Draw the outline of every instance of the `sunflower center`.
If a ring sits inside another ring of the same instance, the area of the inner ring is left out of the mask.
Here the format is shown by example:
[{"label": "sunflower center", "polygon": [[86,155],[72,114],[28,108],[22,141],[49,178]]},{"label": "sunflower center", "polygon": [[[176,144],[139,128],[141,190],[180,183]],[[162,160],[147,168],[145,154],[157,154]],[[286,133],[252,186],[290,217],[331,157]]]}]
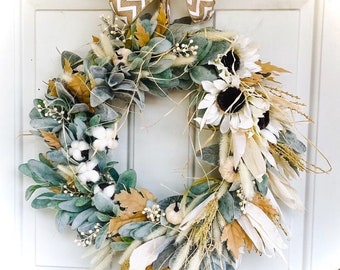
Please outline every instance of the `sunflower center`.
[{"label": "sunflower center", "polygon": [[227,112],[231,113],[239,111],[242,107],[245,102],[245,97],[241,90],[235,87],[230,87],[224,91],[219,93],[217,97],[217,103],[221,110]]},{"label": "sunflower center", "polygon": [[237,54],[236,54],[232,51],[228,51],[226,55],[225,55],[221,58],[221,62],[227,69],[230,73],[234,72],[238,70],[240,66],[240,59]]},{"label": "sunflower center", "polygon": [[260,129],[262,129],[266,128],[269,123],[270,120],[269,115],[269,111],[266,111],[263,115],[263,117],[260,117],[257,124],[258,125]]}]

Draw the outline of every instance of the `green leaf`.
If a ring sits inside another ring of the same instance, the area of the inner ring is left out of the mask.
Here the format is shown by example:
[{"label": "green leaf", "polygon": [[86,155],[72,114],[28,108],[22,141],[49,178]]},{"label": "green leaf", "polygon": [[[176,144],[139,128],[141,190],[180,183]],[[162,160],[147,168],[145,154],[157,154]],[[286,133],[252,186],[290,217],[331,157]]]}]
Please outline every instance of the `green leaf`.
[{"label": "green leaf", "polygon": [[91,127],[99,125],[100,123],[101,118],[99,114],[97,114],[92,117],[91,118],[89,122],[89,124]]},{"label": "green leaf", "polygon": [[106,86],[102,85],[99,85],[92,89],[90,96],[90,103],[92,107],[96,107],[99,105],[112,98],[113,96],[111,89]]},{"label": "green leaf", "polygon": [[108,84],[111,88],[112,87],[120,83],[124,80],[125,77],[123,73],[111,73],[111,74],[108,80]]},{"label": "green leaf", "polygon": [[88,208],[88,205],[78,206],[77,207],[77,202],[79,198],[75,197],[67,201],[60,202],[58,205],[59,208],[66,211],[76,213],[78,213]]},{"label": "green leaf", "polygon": [[97,193],[93,196],[92,200],[94,205],[100,212],[107,213],[112,213],[113,205],[113,201],[109,198],[103,194],[101,193]]},{"label": "green leaf", "polygon": [[149,71],[153,74],[158,74],[168,69],[172,66],[173,62],[173,60],[169,59],[162,59],[162,60],[154,62],[149,64]]},{"label": "green leaf", "polygon": [[204,65],[208,64],[209,61],[214,61],[220,53],[221,54],[225,54],[228,49],[230,45],[230,43],[224,40],[222,41],[213,41],[211,47],[209,51],[203,59],[201,60],[200,65]]},{"label": "green leaf", "polygon": [[123,242],[112,242],[110,243],[111,249],[114,249],[112,250],[120,252],[126,250],[130,245],[129,243]]},{"label": "green leaf", "polygon": [[291,131],[289,130],[285,130],[287,131],[283,133],[282,131],[280,134],[280,138],[283,142],[287,143],[288,146],[292,148],[295,152],[299,154],[303,154],[306,150],[306,146],[299,140],[298,140],[296,135]]},{"label": "green leaf", "polygon": [[234,219],[234,200],[232,196],[229,192],[227,192],[218,200],[219,211],[224,218],[228,223],[231,223]]},{"label": "green leaf", "polygon": [[104,103],[102,104],[101,104],[95,108],[95,113],[99,115],[100,117],[100,121],[103,122],[112,122],[119,117],[119,115],[113,108],[108,105]]},{"label": "green leaf", "polygon": [[200,82],[204,80],[213,81],[217,79],[217,77],[216,73],[213,69],[205,67],[206,66],[194,66],[189,72],[191,78],[195,83],[200,84],[202,83]]},{"label": "green leaf", "polygon": [[95,247],[98,249],[102,246],[107,237],[108,227],[109,224],[107,224],[101,228],[97,234],[95,241]]},{"label": "green leaf", "polygon": [[130,235],[134,232],[133,231],[138,229],[150,223],[149,221],[143,221],[141,222],[134,222],[128,223],[124,225],[121,227],[120,228],[118,232],[121,237],[133,237]]},{"label": "green leaf", "polygon": [[158,37],[154,37],[156,38],[153,38],[149,41],[148,46],[151,47],[153,53],[155,54],[159,54],[164,53],[168,51],[172,48],[172,46],[171,42],[164,38]]},{"label": "green leaf", "polygon": [[36,209],[41,209],[51,207],[51,204],[50,204],[52,200],[51,197],[47,196],[50,194],[54,195],[54,193],[45,193],[38,196],[31,202],[31,206]]},{"label": "green leaf", "polygon": [[32,178],[38,183],[49,183],[55,186],[59,186],[66,183],[66,181],[62,176],[57,173],[51,168],[45,164],[39,161],[32,159],[30,160],[29,160],[27,164],[32,174]]},{"label": "green leaf", "polygon": [[88,208],[78,214],[74,219],[72,223],[71,229],[74,230],[78,228],[80,226],[86,221],[87,221],[90,216],[96,211],[95,208]]},{"label": "green leaf", "polygon": [[129,169],[121,174],[118,179],[115,191],[116,193],[120,193],[121,190],[125,190],[129,192],[130,192],[130,188],[135,188],[136,184],[137,178],[136,172],[132,169]]},{"label": "green leaf", "polygon": [[30,124],[33,128],[41,130],[48,131],[52,130],[56,127],[61,125],[54,119],[47,117],[49,118],[40,118],[32,119],[30,122]]},{"label": "green leaf", "polygon": [[131,231],[130,234],[131,237],[137,240],[142,240],[154,231],[159,228],[159,225],[149,222],[150,223],[146,223],[145,225]]},{"label": "green leaf", "polygon": [[215,144],[205,147],[202,148],[201,151],[197,151],[196,156],[201,159],[207,163],[211,165],[218,166],[219,162],[219,144]]},{"label": "green leaf", "polygon": [[33,194],[34,192],[40,188],[44,188],[44,186],[40,185],[32,185],[28,187],[25,192],[25,200],[29,200]]},{"label": "green leaf", "polygon": [[105,214],[101,212],[98,212],[97,210],[96,214],[97,218],[102,222],[106,222],[110,221],[110,220],[112,217],[113,216]]},{"label": "green leaf", "polygon": [[55,221],[57,229],[59,232],[63,232],[64,231],[66,227],[69,223],[71,219],[70,214],[64,211],[58,211],[56,216]]},{"label": "green leaf", "polygon": [[70,114],[75,114],[81,112],[85,112],[89,111],[89,108],[87,104],[83,103],[76,103],[78,104],[74,104],[68,112]]},{"label": "green leaf", "polygon": [[262,177],[262,181],[261,182],[257,181],[256,180],[256,185],[258,190],[261,194],[265,196],[267,194],[268,188],[268,175],[264,174]]},{"label": "green leaf", "polygon": [[63,84],[59,82],[55,82],[56,89],[58,97],[64,100],[68,103],[75,104],[75,100],[73,96],[66,90]]},{"label": "green leaf", "polygon": [[87,204],[91,201],[91,198],[87,197],[77,197],[77,199],[75,203],[75,204],[77,207],[81,207]]},{"label": "green leaf", "polygon": [[74,52],[67,51],[63,51],[61,55],[61,62],[63,69],[65,65],[65,59],[67,59],[68,60],[70,64],[72,69],[74,69],[78,66],[82,64],[82,58],[76,54],[72,53]]},{"label": "green leaf", "polygon": [[212,188],[216,185],[216,183],[212,181],[206,181],[200,184],[192,185],[189,191],[191,196],[195,196],[200,195],[206,193]]}]

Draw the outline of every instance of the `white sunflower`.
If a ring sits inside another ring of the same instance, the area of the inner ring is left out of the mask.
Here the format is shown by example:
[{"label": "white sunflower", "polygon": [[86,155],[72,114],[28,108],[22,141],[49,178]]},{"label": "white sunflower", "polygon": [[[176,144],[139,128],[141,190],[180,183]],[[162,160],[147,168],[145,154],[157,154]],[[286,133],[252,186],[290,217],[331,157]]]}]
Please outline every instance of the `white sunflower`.
[{"label": "white sunflower", "polygon": [[219,54],[215,60],[208,63],[214,65],[215,65],[219,72],[219,76],[223,79],[228,83],[234,86],[238,87],[241,78],[251,77],[252,73],[261,71],[261,67],[255,63],[261,58],[257,52],[258,50],[250,41],[250,39],[242,36],[236,36],[231,43],[227,51],[223,54]]}]

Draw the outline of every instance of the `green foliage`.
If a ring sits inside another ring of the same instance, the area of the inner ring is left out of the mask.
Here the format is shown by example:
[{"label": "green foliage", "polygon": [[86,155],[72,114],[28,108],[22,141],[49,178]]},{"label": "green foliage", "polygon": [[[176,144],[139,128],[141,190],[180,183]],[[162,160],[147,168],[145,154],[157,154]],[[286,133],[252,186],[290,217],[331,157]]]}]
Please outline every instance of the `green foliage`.
[{"label": "green foliage", "polygon": [[121,174],[118,179],[116,187],[116,193],[120,193],[121,190],[125,190],[129,192],[130,192],[130,188],[135,188],[136,186],[137,179],[137,175],[135,171],[133,169],[129,169]]}]

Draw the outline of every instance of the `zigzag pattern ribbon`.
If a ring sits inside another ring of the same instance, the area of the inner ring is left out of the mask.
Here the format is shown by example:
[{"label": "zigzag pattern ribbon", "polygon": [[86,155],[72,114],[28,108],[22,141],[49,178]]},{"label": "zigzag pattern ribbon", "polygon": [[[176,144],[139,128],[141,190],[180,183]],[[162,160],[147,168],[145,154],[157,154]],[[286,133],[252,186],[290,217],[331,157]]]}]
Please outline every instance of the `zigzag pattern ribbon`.
[{"label": "zigzag pattern ribbon", "polygon": [[[159,3],[163,2],[167,8],[170,1],[171,0],[109,0],[111,6],[115,14],[122,18],[129,24],[151,3],[154,1],[159,1]],[[186,0],[187,4],[187,8],[190,16],[194,22],[199,22],[204,21],[209,19],[213,16],[214,10],[215,0]],[[167,9],[167,13],[169,14],[169,10]],[[184,1],[182,0],[176,0],[179,1]]]},{"label": "zigzag pattern ribbon", "polygon": [[155,0],[109,0],[112,8],[115,14],[119,16],[123,19],[129,24],[139,15],[142,10],[152,2]]},{"label": "zigzag pattern ribbon", "polygon": [[210,19],[213,15],[214,14],[214,10],[215,0],[187,0],[187,6],[190,16],[194,22],[198,22],[203,21]]}]

